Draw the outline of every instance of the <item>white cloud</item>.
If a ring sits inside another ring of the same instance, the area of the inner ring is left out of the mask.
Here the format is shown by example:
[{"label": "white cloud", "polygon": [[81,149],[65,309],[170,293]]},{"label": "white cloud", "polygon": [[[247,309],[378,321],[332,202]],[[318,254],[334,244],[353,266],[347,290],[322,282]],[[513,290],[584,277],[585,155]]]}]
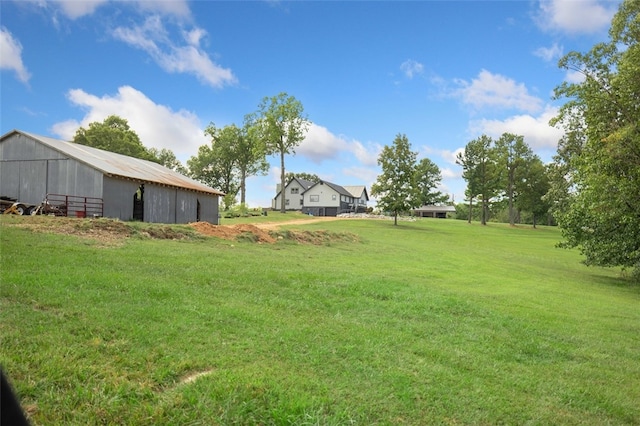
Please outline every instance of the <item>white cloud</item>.
[{"label": "white cloud", "polygon": [[[136,6],[143,12],[159,13],[165,15],[171,15],[177,17],[190,17],[190,10],[186,0],[165,0],[157,1],[131,0],[126,2],[118,1],[118,5],[126,4]],[[75,20],[84,16],[91,15],[101,6],[109,2],[109,0],[50,0],[49,4],[58,6],[64,16],[71,20]],[[46,2],[42,1],[39,3],[46,8]]]},{"label": "white cloud", "polygon": [[585,74],[579,71],[572,70],[568,70],[565,76],[565,80],[569,83],[581,83],[585,81]]},{"label": "white cloud", "polygon": [[462,80],[456,80],[456,83],[460,88],[455,91],[454,95],[460,97],[464,103],[478,109],[488,107],[492,107],[506,109],[515,109],[530,112],[535,112],[540,110],[542,106],[542,101],[540,98],[530,95],[525,85],[499,74],[494,74],[486,70],[481,70],[478,77],[469,82]]},{"label": "white cloud", "polygon": [[400,66],[400,68],[407,78],[412,79],[415,75],[424,73],[424,68],[423,64],[411,59],[404,61]]},{"label": "white cloud", "polygon": [[51,3],[59,5],[62,12],[68,19],[74,20],[87,15],[93,14],[98,7],[108,2],[108,0],[55,0]]},{"label": "white cloud", "polygon": [[0,69],[12,70],[16,73],[16,77],[23,83],[28,83],[31,76],[24,64],[22,58],[22,44],[4,27],[0,27]]},{"label": "white cloud", "polygon": [[332,133],[326,128],[315,123],[311,123],[305,138],[296,150],[297,153],[307,158],[314,163],[319,164],[326,160],[334,159],[339,157],[343,157],[345,152],[351,153],[362,165],[377,165],[377,156],[380,149],[379,145],[374,145],[367,147],[357,140],[348,140],[342,136],[337,136]]},{"label": "white cloud", "polygon": [[[342,170],[342,174],[345,176],[353,177],[359,180],[366,182],[366,186],[370,189],[367,190],[370,191],[371,185],[375,182],[377,178],[380,173],[379,169],[375,168],[370,168],[358,166],[353,166]],[[342,182],[338,184],[349,185],[349,182],[344,183]]]},{"label": "white cloud", "polygon": [[324,161],[336,158],[340,152],[345,150],[347,145],[345,140],[331,133],[327,128],[311,123],[308,130],[305,138],[301,143],[296,150],[297,153],[307,158],[313,162],[318,164]]},{"label": "white cloud", "polygon": [[214,63],[205,52],[199,48],[201,38],[207,33],[203,30],[197,28],[189,32],[182,33],[187,44],[180,45],[172,41],[162,23],[160,17],[156,15],[146,19],[143,25],[129,28],[119,27],[112,32],[114,37],[136,48],[143,50],[149,54],[161,68],[168,72],[191,73],[196,75],[201,81],[214,87],[221,87],[226,84],[236,83],[236,79],[230,70],[221,67]]},{"label": "white cloud", "polygon": [[207,32],[203,29],[197,27],[190,31],[183,32],[184,43],[173,42],[159,15],[147,17],[144,24],[128,28],[118,27],[111,33],[115,38],[131,46],[142,50],[149,54],[160,67],[169,73],[188,73],[193,74],[202,82],[216,88],[235,83],[238,81],[230,69],[224,68],[213,62],[207,53],[200,48],[200,42]]},{"label": "white cloud", "polygon": [[441,173],[443,180],[457,179],[461,178],[462,174],[462,172],[460,168],[457,172],[452,169],[447,167],[444,168],[440,168]]},{"label": "white cloud", "polygon": [[541,58],[546,62],[550,62],[559,59],[563,54],[563,47],[558,45],[557,43],[553,43],[552,47],[541,47],[537,49],[533,52],[534,55]]},{"label": "white cloud", "polygon": [[187,18],[191,16],[191,12],[187,0],[158,0],[154,1],[141,0],[134,3],[144,12],[159,13],[163,15],[169,15],[177,17]]},{"label": "white cloud", "polygon": [[534,116],[526,114],[513,116],[503,120],[489,120],[485,119],[474,121],[470,123],[470,132],[477,135],[484,134],[497,139],[503,133],[507,132],[524,136],[524,141],[534,150],[556,149],[558,140],[563,136],[563,131],[549,125],[549,121],[557,115],[558,109],[548,106],[539,116]]},{"label": "white cloud", "polygon": [[464,147],[460,147],[453,151],[447,150],[440,150],[439,153],[441,157],[442,158],[448,163],[453,165],[456,164],[457,156],[460,153],[464,153]]},{"label": "white cloud", "polygon": [[129,86],[119,87],[117,94],[113,96],[105,95],[101,97],[90,94],[80,89],[70,90],[67,95],[69,100],[75,105],[87,111],[85,115],[80,122],[70,120],[58,123],[53,126],[52,132],[66,140],[72,140],[77,129],[81,126],[87,128],[90,122],[101,122],[110,115],[116,115],[127,120],[131,129],[137,133],[143,145],[160,149],[164,148],[171,149],[181,161],[185,162],[189,157],[196,154],[199,147],[210,142],[204,135],[198,117],[194,114],[185,110],[174,111],[167,106],[156,104],[141,92]]},{"label": "white cloud", "polygon": [[535,20],[540,28],[544,30],[553,30],[576,34],[581,33],[593,33],[601,31],[609,26],[612,18],[616,11],[619,3],[618,1],[586,0],[575,1],[565,0],[542,0],[539,4],[539,10]]}]

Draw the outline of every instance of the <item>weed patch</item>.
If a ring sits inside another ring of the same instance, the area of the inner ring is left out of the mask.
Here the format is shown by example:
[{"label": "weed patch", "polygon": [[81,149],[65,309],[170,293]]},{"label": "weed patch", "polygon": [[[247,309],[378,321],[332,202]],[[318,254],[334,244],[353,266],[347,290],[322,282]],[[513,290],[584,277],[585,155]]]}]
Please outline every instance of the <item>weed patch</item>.
[{"label": "weed patch", "polygon": [[350,243],[356,243],[360,241],[360,238],[355,234],[347,232],[333,232],[325,230],[310,231],[290,230],[274,230],[269,233],[277,240],[285,240],[303,244],[324,245],[341,242]]}]

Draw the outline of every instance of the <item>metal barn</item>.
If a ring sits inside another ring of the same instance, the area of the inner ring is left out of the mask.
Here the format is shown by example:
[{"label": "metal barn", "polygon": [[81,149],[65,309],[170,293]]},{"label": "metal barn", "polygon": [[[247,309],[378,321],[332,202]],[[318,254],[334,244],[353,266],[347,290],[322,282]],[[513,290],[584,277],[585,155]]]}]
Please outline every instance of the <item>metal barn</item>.
[{"label": "metal barn", "polygon": [[186,223],[202,221],[218,224],[219,212],[219,198],[223,193],[182,175],[159,164],[98,149],[17,130],[13,130],[0,138],[0,196],[13,198],[25,203],[40,204],[45,198],[85,200],[85,210],[81,217],[87,212],[86,203],[91,204],[92,200],[100,200],[101,216],[127,221],[132,220],[159,223]]}]

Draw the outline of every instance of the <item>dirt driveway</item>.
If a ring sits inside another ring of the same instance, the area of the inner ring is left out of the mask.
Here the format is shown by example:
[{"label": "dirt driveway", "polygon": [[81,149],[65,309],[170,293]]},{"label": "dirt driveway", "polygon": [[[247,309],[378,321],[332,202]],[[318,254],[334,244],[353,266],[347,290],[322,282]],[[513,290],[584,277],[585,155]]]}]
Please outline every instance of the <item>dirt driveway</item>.
[{"label": "dirt driveway", "polygon": [[269,230],[276,229],[281,226],[290,225],[294,225],[298,224],[302,225],[307,224],[321,222],[337,220],[342,219],[335,217],[314,217],[312,216],[307,219],[296,219],[287,221],[271,222],[255,223],[254,225],[259,228]]}]

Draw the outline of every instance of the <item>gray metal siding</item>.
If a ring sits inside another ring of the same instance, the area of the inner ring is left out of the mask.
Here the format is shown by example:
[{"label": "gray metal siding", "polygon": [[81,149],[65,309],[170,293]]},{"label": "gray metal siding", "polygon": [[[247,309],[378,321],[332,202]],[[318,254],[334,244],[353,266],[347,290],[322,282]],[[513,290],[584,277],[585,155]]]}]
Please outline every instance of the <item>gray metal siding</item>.
[{"label": "gray metal siding", "polygon": [[121,179],[116,179],[105,176],[104,179],[103,193],[104,211],[103,216],[111,218],[115,218],[126,221],[133,220],[133,197],[140,184],[140,183],[133,181]]},{"label": "gray metal siding", "polygon": [[102,198],[102,173],[72,159],[63,157],[60,153],[30,138],[20,134],[15,134],[5,140],[0,145],[0,195],[13,197],[23,202],[35,204],[41,203],[47,193],[84,196]]},{"label": "gray metal siding", "polygon": [[176,197],[176,223],[188,223],[197,221],[197,213],[198,195],[197,193],[181,190],[177,190]]},{"label": "gray metal siding", "polygon": [[43,201],[46,194],[46,173],[47,161],[45,160],[25,162],[20,163],[19,182],[19,191],[18,200],[33,204],[37,204]]},{"label": "gray metal siding", "polygon": [[219,224],[219,197],[217,196],[206,194],[198,194],[198,199],[201,205],[201,211],[200,220],[214,224]]},{"label": "gray metal siding", "polygon": [[175,223],[175,210],[176,192],[175,188],[162,187],[154,185],[145,185],[144,200],[144,219],[146,222],[165,223]]},{"label": "gray metal siding", "polygon": [[0,195],[15,198],[17,199],[19,195],[20,179],[20,163],[15,162],[11,163],[0,161]]},{"label": "gray metal siding", "polygon": [[47,193],[80,196],[103,198],[103,177],[102,173],[72,159],[65,160],[52,160],[48,161],[48,176]]},{"label": "gray metal siding", "polygon": [[[218,196],[145,183],[144,202],[144,222],[175,223],[183,224],[197,221],[198,202],[200,202],[200,221],[206,221],[218,225]],[[128,221],[133,219],[133,196],[141,183],[134,180],[129,180],[104,177],[104,216]]]}]

